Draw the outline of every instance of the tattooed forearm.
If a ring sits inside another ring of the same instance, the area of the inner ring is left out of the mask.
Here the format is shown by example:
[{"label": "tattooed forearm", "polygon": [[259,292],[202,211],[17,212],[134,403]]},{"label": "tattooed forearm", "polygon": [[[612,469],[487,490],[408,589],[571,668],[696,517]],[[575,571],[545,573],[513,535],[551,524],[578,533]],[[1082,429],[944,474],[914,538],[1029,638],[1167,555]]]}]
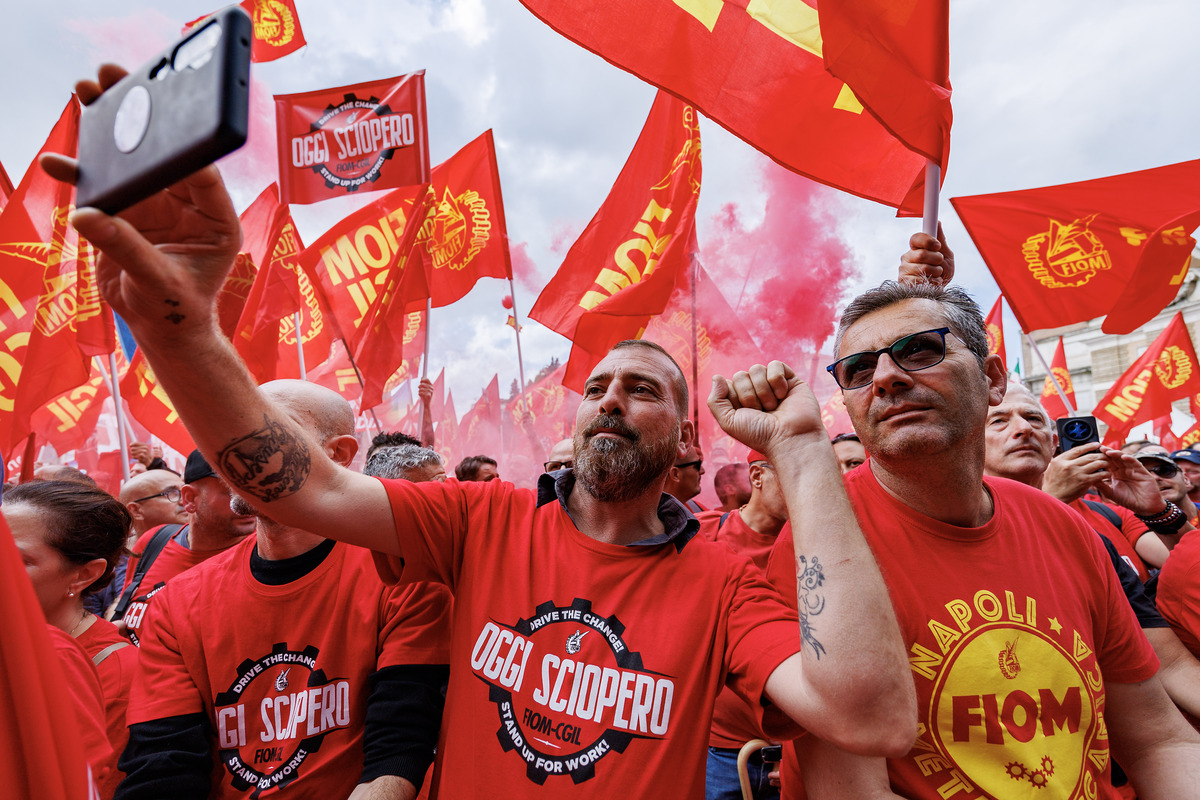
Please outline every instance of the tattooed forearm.
[{"label": "tattooed forearm", "polygon": [[[177,325],[181,322],[186,319],[186,316],[181,314],[176,311],[172,311],[163,318]],[[180,302],[175,300],[167,299],[166,298],[165,303],[173,308],[180,306]]]},{"label": "tattooed forearm", "polygon": [[797,590],[798,610],[802,644],[810,646],[818,660],[825,652],[825,648],[815,636],[815,629],[810,618],[817,616],[825,609],[825,597],[816,591],[824,584],[824,575],[818,560],[814,555],[810,563],[804,555],[797,555]]},{"label": "tattooed forearm", "polygon": [[308,448],[304,441],[296,437],[286,428],[264,415],[264,427],[234,441],[219,452],[221,471],[229,480],[234,489],[268,502],[293,494],[303,486],[311,472],[311,460]]}]

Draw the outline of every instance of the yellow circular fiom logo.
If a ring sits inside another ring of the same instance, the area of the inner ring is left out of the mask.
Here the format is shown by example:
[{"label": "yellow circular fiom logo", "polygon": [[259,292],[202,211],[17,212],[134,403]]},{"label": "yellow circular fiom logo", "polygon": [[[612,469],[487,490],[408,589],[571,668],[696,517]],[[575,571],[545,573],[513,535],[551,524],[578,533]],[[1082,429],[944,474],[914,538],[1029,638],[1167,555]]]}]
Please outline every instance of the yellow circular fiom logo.
[{"label": "yellow circular fiom logo", "polygon": [[254,33],[256,38],[272,46],[283,46],[290,42],[294,36],[295,26],[295,20],[290,10],[286,4],[277,0],[261,0],[257,3],[253,19]]},{"label": "yellow circular fiom logo", "polygon": [[999,346],[1003,339],[1002,329],[997,325],[989,322],[986,327],[986,332],[988,348],[989,353],[995,353],[999,352]]},{"label": "yellow circular fiom logo", "polygon": [[1186,383],[1193,371],[1191,361],[1179,346],[1169,346],[1163,350],[1155,364],[1154,372],[1164,387],[1168,389],[1174,389]]},{"label": "yellow circular fiom logo", "polygon": [[1052,372],[1058,382],[1064,393],[1072,394],[1074,390],[1069,370],[1061,367],[1052,367]]},{"label": "yellow circular fiom logo", "polygon": [[1097,714],[1085,675],[1070,654],[1034,628],[1003,622],[972,630],[949,655],[934,688],[929,715],[931,732],[937,746],[975,786],[993,797],[1077,798],[1087,796],[1095,778],[1088,772],[1089,752],[1097,735]]}]

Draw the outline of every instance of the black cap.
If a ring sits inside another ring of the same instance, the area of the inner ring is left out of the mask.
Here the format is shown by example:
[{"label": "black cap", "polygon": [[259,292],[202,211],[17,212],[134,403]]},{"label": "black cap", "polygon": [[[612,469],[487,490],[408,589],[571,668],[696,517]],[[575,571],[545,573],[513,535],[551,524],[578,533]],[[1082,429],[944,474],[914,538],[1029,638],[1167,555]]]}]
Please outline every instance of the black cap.
[{"label": "black cap", "polygon": [[184,483],[189,484],[206,477],[219,477],[211,467],[198,449],[192,452],[188,457],[186,462],[184,474]]},{"label": "black cap", "polygon": [[1140,461],[1151,460],[1156,460],[1165,463],[1174,465],[1175,462],[1172,460],[1172,456],[1166,453],[1158,452],[1147,453],[1143,452],[1140,452],[1134,456]]}]

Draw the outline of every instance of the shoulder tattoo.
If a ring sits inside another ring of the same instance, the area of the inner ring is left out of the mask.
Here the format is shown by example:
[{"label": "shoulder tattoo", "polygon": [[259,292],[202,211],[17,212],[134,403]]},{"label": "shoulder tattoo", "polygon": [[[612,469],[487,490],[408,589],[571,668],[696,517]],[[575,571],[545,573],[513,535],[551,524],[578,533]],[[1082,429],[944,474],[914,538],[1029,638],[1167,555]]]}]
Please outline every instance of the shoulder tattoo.
[{"label": "shoulder tattoo", "polygon": [[263,427],[232,442],[218,453],[222,473],[228,477],[233,488],[267,502],[293,494],[302,487],[311,471],[311,459],[308,447],[303,440],[296,437],[284,426],[264,415]]}]

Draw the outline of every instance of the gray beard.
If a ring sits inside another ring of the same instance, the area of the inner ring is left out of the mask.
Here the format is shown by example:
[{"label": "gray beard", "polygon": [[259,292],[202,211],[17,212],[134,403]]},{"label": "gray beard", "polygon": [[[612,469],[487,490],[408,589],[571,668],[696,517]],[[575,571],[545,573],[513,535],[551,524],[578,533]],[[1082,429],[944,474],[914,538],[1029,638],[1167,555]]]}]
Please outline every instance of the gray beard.
[{"label": "gray beard", "polygon": [[668,439],[655,442],[646,442],[639,432],[617,421],[616,426],[632,437],[627,439],[591,439],[596,428],[613,423],[613,418],[598,417],[582,432],[576,434],[574,472],[577,483],[590,495],[601,502],[624,502],[644,494],[649,486],[664,475],[675,462],[679,438],[678,430]]}]

